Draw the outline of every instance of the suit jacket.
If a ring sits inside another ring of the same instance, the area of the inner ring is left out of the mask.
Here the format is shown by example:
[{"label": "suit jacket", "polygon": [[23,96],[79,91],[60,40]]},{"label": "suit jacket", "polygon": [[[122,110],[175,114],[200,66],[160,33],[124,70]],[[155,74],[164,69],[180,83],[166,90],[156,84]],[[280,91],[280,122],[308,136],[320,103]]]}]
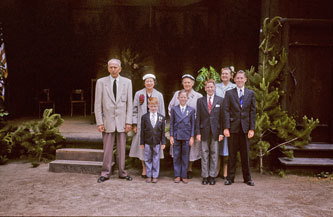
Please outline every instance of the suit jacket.
[{"label": "suit jacket", "polygon": [[223,106],[224,116],[223,122],[224,124],[224,128],[230,130],[230,133],[238,133],[241,127],[243,133],[248,133],[249,130],[255,130],[256,112],[256,107],[255,96],[253,91],[248,89],[249,88],[244,88],[244,96],[242,108],[240,105],[240,102],[237,91],[237,88],[234,89],[227,91],[225,97]]},{"label": "suit jacket", "polygon": [[188,140],[192,137],[194,137],[195,121],[195,109],[189,106],[187,106],[183,114],[181,111],[180,105],[171,108],[170,125],[170,136],[172,136],[176,139],[179,140]]},{"label": "suit jacket", "polygon": [[165,117],[159,113],[157,113],[157,121],[154,128],[152,125],[150,119],[150,112],[149,112],[142,116],[141,125],[140,145],[148,144],[149,145],[166,144],[165,135]]},{"label": "suit jacket", "polygon": [[94,109],[96,121],[96,125],[100,125],[104,124],[105,132],[125,132],[125,124],[132,124],[132,110],[133,112],[132,103],[132,82],[128,79],[119,75],[119,81],[117,95],[116,100],[111,89],[111,83],[110,76],[105,77],[98,79],[96,84],[95,99],[95,105]]},{"label": "suit jacket", "polygon": [[214,140],[218,140],[219,135],[223,135],[222,118],[223,114],[222,110],[223,98],[222,98],[218,96],[214,95],[211,113],[210,114],[208,110],[207,95],[203,97],[198,99],[197,104],[197,109],[196,126],[195,131],[196,129],[196,135],[201,134],[201,140],[206,141],[208,140],[211,131]]}]

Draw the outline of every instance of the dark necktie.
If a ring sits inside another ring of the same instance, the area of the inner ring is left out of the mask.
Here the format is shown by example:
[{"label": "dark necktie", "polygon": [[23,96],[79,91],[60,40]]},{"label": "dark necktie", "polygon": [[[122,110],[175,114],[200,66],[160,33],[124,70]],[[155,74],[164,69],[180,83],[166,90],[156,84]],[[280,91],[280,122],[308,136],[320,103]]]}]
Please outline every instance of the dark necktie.
[{"label": "dark necktie", "polygon": [[210,95],[208,102],[208,106],[209,114],[211,112],[212,108],[211,100],[211,96]]},{"label": "dark necktie", "polygon": [[184,114],[185,109],[183,108],[181,108],[182,115],[183,114]]},{"label": "dark necktie", "polygon": [[113,85],[113,91],[114,97],[116,100],[117,92],[117,85],[116,80],[115,78]]},{"label": "dark necktie", "polygon": [[243,102],[243,100],[244,96],[242,92],[242,89],[240,89],[240,105],[242,108]]}]

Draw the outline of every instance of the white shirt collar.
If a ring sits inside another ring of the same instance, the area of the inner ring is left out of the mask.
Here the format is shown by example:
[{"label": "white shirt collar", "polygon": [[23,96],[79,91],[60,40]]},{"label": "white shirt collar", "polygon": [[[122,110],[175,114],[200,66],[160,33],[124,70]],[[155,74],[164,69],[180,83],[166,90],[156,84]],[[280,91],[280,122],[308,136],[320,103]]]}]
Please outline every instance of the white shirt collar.
[{"label": "white shirt collar", "polygon": [[181,111],[183,108],[185,112],[186,109],[186,103],[185,106],[183,106],[179,104]]}]

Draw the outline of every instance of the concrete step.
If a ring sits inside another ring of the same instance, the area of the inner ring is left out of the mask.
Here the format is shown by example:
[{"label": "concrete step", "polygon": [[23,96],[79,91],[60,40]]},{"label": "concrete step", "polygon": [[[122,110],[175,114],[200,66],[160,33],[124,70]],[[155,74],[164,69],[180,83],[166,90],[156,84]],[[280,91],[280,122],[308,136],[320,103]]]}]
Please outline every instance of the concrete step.
[{"label": "concrete step", "polygon": [[86,161],[95,161],[102,162],[103,160],[104,151],[100,149],[92,149],[72,148],[63,148],[61,149],[57,149],[56,152],[56,160],[67,160]]},{"label": "concrete step", "polygon": [[329,158],[333,157],[333,144],[321,143],[311,143],[301,148],[300,148],[293,146],[287,146],[285,147],[289,150],[293,150],[294,154],[294,157],[306,158]]},{"label": "concrete step", "polygon": [[62,134],[66,139],[64,143],[65,147],[68,148],[84,148],[99,149],[103,149],[102,135],[101,134],[82,132],[83,133],[74,132],[76,133],[64,132]]},{"label": "concrete step", "polygon": [[303,173],[320,172],[325,171],[332,172],[333,170],[333,158],[304,158],[296,157],[292,159],[285,157],[280,157],[279,160],[280,162],[288,172],[305,172]]},{"label": "concrete step", "polygon": [[63,172],[76,173],[95,174],[101,174],[102,162],[92,161],[88,161],[68,160],[56,160],[49,163],[49,171],[54,172]]}]

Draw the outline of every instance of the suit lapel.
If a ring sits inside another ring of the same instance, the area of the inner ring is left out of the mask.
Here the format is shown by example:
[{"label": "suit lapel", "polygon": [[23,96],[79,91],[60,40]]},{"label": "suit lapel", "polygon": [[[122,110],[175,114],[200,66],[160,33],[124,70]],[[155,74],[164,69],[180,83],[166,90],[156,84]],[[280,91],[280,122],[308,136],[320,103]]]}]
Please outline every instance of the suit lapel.
[{"label": "suit lapel", "polygon": [[203,98],[203,102],[202,102],[204,107],[208,114],[209,114],[208,106],[207,101],[207,96],[204,96]]},{"label": "suit lapel", "polygon": [[217,103],[217,99],[216,95],[214,95],[212,107],[212,111],[214,109]]},{"label": "suit lapel", "polygon": [[245,88],[244,89],[244,94],[243,106],[243,108],[245,104],[246,105],[249,103],[247,102],[249,99],[249,89]]},{"label": "suit lapel", "polygon": [[232,89],[232,91],[233,97],[237,104],[238,104],[239,108],[241,108],[240,103],[240,101],[238,95],[237,88],[236,88]]},{"label": "suit lapel", "polygon": [[111,81],[110,77],[106,77],[108,78],[105,80],[104,86],[105,84],[105,88],[107,92],[107,93],[113,102],[117,102],[116,101],[114,97],[113,92],[111,90]]},{"label": "suit lapel", "polygon": [[121,97],[123,89],[125,88],[123,87],[124,85],[122,77],[119,75],[119,81],[117,93],[116,102],[118,102]]}]

